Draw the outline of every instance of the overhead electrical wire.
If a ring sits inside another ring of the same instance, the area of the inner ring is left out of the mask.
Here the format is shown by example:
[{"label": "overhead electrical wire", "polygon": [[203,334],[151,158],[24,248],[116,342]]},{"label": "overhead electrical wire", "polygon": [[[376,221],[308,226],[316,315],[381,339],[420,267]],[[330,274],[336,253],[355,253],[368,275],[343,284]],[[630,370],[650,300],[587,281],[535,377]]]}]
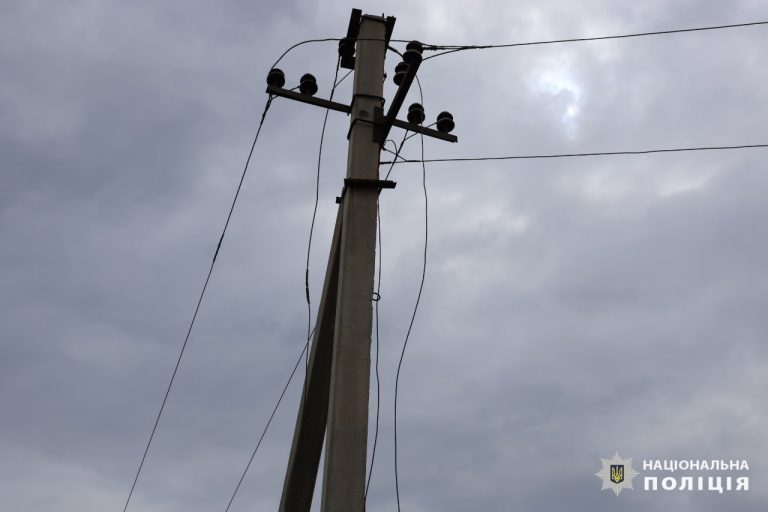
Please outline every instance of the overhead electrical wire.
[{"label": "overhead electrical wire", "polygon": [[768,144],[751,144],[747,145],[719,146],[676,148],[603,152],[548,154],[522,155],[476,157],[450,158],[442,158],[422,160],[423,159],[405,159],[379,162],[383,164],[429,163],[452,162],[483,161],[506,160],[535,159],[545,159],[579,157],[606,156],[639,155],[662,153],[708,151],[768,148]]},{"label": "overhead electrical wire", "polygon": [[[254,449],[238,481],[225,509],[225,512],[228,512],[254,459],[258,451],[275,415],[298,368],[304,355],[308,348],[306,343],[299,355],[276,403],[270,415]],[[308,337],[311,339],[314,329]]]},{"label": "overhead electrical wire", "polygon": [[[381,406],[380,353],[379,306],[381,298],[381,288],[383,252],[380,204],[377,199],[377,222],[378,244],[378,268],[376,284],[374,295],[375,360],[376,400],[375,429],[370,464],[363,499],[367,500],[372,478],[379,436]],[[382,149],[394,155],[395,161],[399,156],[405,142],[415,134],[410,135],[406,129],[399,145],[392,139],[387,139]],[[388,179],[395,165],[391,164],[385,176],[384,180]],[[385,148],[388,141],[395,147],[395,151]],[[388,49],[403,57],[396,48],[388,47]],[[421,100],[423,104],[423,94]]]},{"label": "overhead electrical wire", "polygon": [[[386,148],[387,147],[382,147],[382,150],[393,155],[394,159],[403,162],[408,162],[409,160],[401,156],[397,151],[393,151]],[[386,161],[388,162],[379,162],[382,164],[391,164],[394,162],[390,161]],[[391,173],[391,168],[390,171]]]},{"label": "overhead electrical wire", "polygon": [[205,294],[220,250],[235,207],[257,142],[265,120],[266,115],[274,97],[270,95],[266,103],[254,138],[247,158],[231,205],[208,271],[188,328],[160,407],[156,417],[128,495],[122,512],[127,510],[159,423],[180,365]]},{"label": "overhead electrical wire", "polygon": [[345,79],[353,73],[353,70],[349,70],[343,77],[336,82],[334,87],[336,87],[342,83]]},{"label": "overhead electrical wire", "polygon": [[469,50],[476,50],[506,48],[541,45],[582,42],[641,37],[684,33],[750,27],[764,25],[768,25],[768,21],[757,21],[753,22],[712,26],[644,32],[615,35],[588,37],[548,40],[516,43],[500,44],[472,45],[429,45],[425,46],[425,50],[447,50],[442,52],[434,54],[424,58],[425,61],[446,54]]},{"label": "overhead electrical wire", "polygon": [[[409,133],[406,131],[404,138],[399,149],[397,144],[391,139],[388,139],[387,142],[391,142],[395,147],[395,151],[390,150],[384,146],[381,149],[386,152],[394,155],[395,160],[398,160],[398,163],[406,163],[411,161],[399,155],[402,148],[402,144],[410,139],[415,136],[420,134],[417,132]],[[380,164],[392,164],[391,160],[384,162],[380,162]],[[387,178],[392,171],[392,166],[388,171]],[[435,126],[436,122],[426,127],[428,128]]]},{"label": "overhead electrical wire", "polygon": [[[276,67],[285,57],[289,53],[298,47],[306,44],[315,43],[338,42],[346,38],[330,37],[332,38],[321,38],[304,40],[294,44],[285,50],[275,62],[272,66],[272,68]],[[356,38],[356,41],[382,41],[389,42],[406,43],[410,42],[409,40],[393,39],[385,40],[387,39],[369,38]]]},{"label": "overhead electrical wire", "polygon": [[[422,177],[422,185],[424,196],[424,241],[423,260],[421,278],[417,295],[408,329],[403,344],[399,360],[395,379],[394,402],[394,471],[397,508],[399,512],[401,508],[400,501],[399,476],[398,465],[398,438],[397,434],[398,430],[397,416],[399,389],[399,380],[405,353],[418,310],[424,286],[426,273],[429,235],[428,196],[426,181],[426,166],[424,156],[424,135],[420,133],[421,149]],[[423,92],[420,80],[416,76],[416,82],[418,86],[420,98],[420,103],[424,106]],[[407,139],[404,137],[403,142]]]},{"label": "overhead electrical wire", "polygon": [[[408,134],[406,138],[405,139],[406,141],[413,137],[417,135],[419,135],[419,133],[413,132],[415,133]],[[437,122],[436,121],[425,127],[430,128],[431,128],[437,124]]]},{"label": "overhead electrical wire", "polygon": [[[424,142],[422,133],[421,138],[421,158],[417,160],[411,159],[398,160],[400,151],[395,152],[393,160],[379,162],[383,164],[390,164],[390,173],[395,164],[408,163],[422,163],[422,182],[425,200],[425,239],[422,274],[417,298],[398,364],[395,382],[394,413],[394,461],[396,500],[398,512],[401,508],[400,499],[398,461],[397,409],[399,392],[399,379],[408,342],[419,306],[425,280],[428,249],[428,196],[426,184],[426,163],[433,162],[468,161],[546,158],[586,156],[627,155],[689,151],[698,151],[768,147],[768,145],[750,145],[660,149],[637,151],[562,154],[550,155],[526,155],[499,157],[429,159],[424,159]],[[424,45],[425,50],[435,50],[444,49],[448,51],[427,57],[424,60],[449,53],[466,50],[523,46],[615,39],[732,28],[768,24],[768,21],[740,24],[714,26],[619,35],[531,42],[501,45],[463,46],[452,47],[432,45]],[[423,103],[423,92],[417,77],[422,105]],[[384,148],[389,154],[393,152]]]},{"label": "overhead electrical wire", "polygon": [[[376,390],[376,404],[375,427],[371,458],[365,490],[364,496],[366,500],[372,479],[379,434],[380,420],[381,389],[380,370],[380,348],[379,325],[379,304],[381,297],[382,261],[383,258],[381,216],[379,202],[377,201],[378,264],[376,286],[376,290],[374,293],[374,315],[375,337],[375,366]],[[408,136],[407,129],[399,146],[391,139],[386,140],[391,143],[396,147],[395,158],[397,158]],[[391,165],[386,175],[385,180],[388,178],[393,169],[393,165]]]},{"label": "overhead electrical wire", "polygon": [[[302,359],[307,357],[309,353],[309,344],[315,329],[309,329],[311,321],[311,309],[309,309],[308,328],[307,339],[274,407],[251,455],[224,510],[228,512],[258,451],[275,415],[295,374]],[[305,273],[305,283],[308,308],[310,308],[308,273],[313,232],[319,200],[319,183],[324,136],[326,128],[329,110],[327,108],[322,125],[318,155],[316,180],[315,201],[307,251],[307,265]],[[336,88],[350,75],[351,71],[338,80],[339,64],[338,60],[329,100],[332,99]]]},{"label": "overhead electrical wire", "polygon": [[[403,138],[400,143],[396,148],[396,150],[393,154],[395,155],[394,161],[386,163],[391,164],[386,174],[384,179],[387,180],[393,171],[394,163],[392,162],[397,161],[398,158],[402,158],[400,155],[401,152],[405,143],[410,137],[407,130],[406,130],[404,134]],[[388,149],[387,151],[391,153]],[[387,148],[382,148],[385,149]]]},{"label": "overhead electrical wire", "polygon": [[[397,406],[399,375],[408,341],[419,305],[425,279],[428,242],[428,198],[426,184],[426,162],[437,162],[499,160],[624,155],[632,155],[688,151],[700,151],[757,148],[766,148],[768,144],[644,150],[640,151],[630,151],[564,154],[440,159],[424,159],[423,134],[421,138],[422,159],[385,162],[381,164],[414,163],[418,162],[422,164],[423,184],[425,199],[425,232],[424,261],[419,291],[410,324],[407,332],[398,366],[395,387],[395,478],[398,509],[400,509],[397,461]],[[123,509],[126,512],[142,470],[187,345],[209,282],[225,235],[242,187],[254,149],[273,98],[271,95],[267,101],[234,197],[184,340],[143,454]],[[640,37],[658,35],[748,27],[768,24],[768,20],[744,23],[605,36],[551,40],[491,45],[445,45],[425,44],[423,49],[431,51],[445,50],[427,57],[424,60],[451,53],[462,51],[590,41]],[[338,41],[342,38],[323,38],[302,41],[291,46],[276,60],[272,67],[277,66],[288,53],[298,47],[309,43]],[[308,340],[291,375],[289,382],[307,349]],[[390,42],[408,43],[408,40],[390,40]],[[242,478],[230,501],[230,505],[242,480]],[[263,438],[263,433],[256,448],[254,455]],[[419,83],[420,93],[423,101],[423,94]],[[282,399],[282,394],[273,414]],[[334,81],[334,88],[339,84]]]},{"label": "overhead electrical wire", "polygon": [[376,390],[376,404],[375,427],[371,458],[364,494],[364,499],[366,502],[371,483],[378,440],[380,422],[381,398],[380,361],[379,308],[379,303],[381,299],[382,251],[381,216],[379,204],[377,200],[378,261],[376,288],[374,295],[374,322],[375,344],[375,368]]},{"label": "overhead electrical wire", "polygon": [[[587,37],[545,40],[515,43],[470,45],[454,45],[423,43],[423,50],[428,51],[440,51],[440,52],[423,58],[426,60],[450,53],[469,50],[474,50],[555,44],[570,43],[642,37],[694,32],[741,28],[768,25],[768,20],[762,21],[757,21],[740,23],[677,29],[631,33],[615,35]],[[296,48],[311,43],[338,42],[345,38],[324,38],[310,39],[298,42],[286,49],[275,62],[272,67],[276,67],[286,55]],[[408,40],[390,39],[388,43],[408,43]],[[381,39],[368,39],[358,38],[357,41],[381,41]]]},{"label": "overhead electrical wire", "polygon": [[[330,109],[326,109],[324,116],[320,137],[316,169],[315,192],[315,198],[308,240],[305,274],[305,289],[307,308],[307,345],[309,344],[310,338],[309,333],[311,329],[311,318],[312,314],[309,281],[309,271],[312,242],[316,218],[319,202],[319,193],[322,153],[325,133]],[[336,88],[342,80],[337,81],[341,62],[339,57],[337,60],[333,84],[330,93],[329,101],[332,101]],[[310,350],[306,349],[306,368],[308,372],[309,363],[308,358]],[[348,73],[344,78],[350,74]]]}]

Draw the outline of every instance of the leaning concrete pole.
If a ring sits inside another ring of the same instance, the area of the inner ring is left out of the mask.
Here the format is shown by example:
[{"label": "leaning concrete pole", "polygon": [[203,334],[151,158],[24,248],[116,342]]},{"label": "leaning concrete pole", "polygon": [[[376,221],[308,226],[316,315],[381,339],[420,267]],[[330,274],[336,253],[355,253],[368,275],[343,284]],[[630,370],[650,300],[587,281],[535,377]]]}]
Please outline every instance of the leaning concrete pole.
[{"label": "leaning concrete pole", "polygon": [[326,512],[364,512],[364,495],[366,472],[372,320],[372,299],[374,279],[376,239],[376,206],[379,189],[369,184],[378,178],[380,147],[374,140],[374,107],[383,108],[383,89],[386,27],[384,17],[363,15],[357,41],[346,185],[341,207],[343,213],[339,268],[338,299],[336,311],[321,511]]}]

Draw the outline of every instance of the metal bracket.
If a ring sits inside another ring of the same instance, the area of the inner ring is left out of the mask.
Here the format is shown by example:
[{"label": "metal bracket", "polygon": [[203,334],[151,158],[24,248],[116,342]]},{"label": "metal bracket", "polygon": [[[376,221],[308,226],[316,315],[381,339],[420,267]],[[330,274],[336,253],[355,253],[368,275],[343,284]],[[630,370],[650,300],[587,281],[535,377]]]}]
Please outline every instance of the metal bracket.
[{"label": "metal bracket", "polygon": [[344,198],[347,188],[360,188],[377,189],[379,192],[383,189],[394,189],[396,186],[396,182],[388,180],[367,179],[353,178],[344,178],[344,188],[342,189],[341,196],[336,197],[336,203],[340,204]]},{"label": "metal bracket", "polygon": [[[397,119],[392,122],[392,126],[407,130],[415,133],[419,133],[431,137],[454,143],[458,142],[457,136],[450,134],[441,132],[424,126],[411,123]],[[374,132],[374,139],[383,145],[385,143],[380,141],[382,133],[383,135],[385,119],[383,109],[375,107],[374,112],[374,123],[376,126]]]},{"label": "metal bracket", "polygon": [[[352,9],[347,32],[346,39],[350,41],[356,41],[362,16],[362,11],[359,9]],[[344,57],[341,58],[340,67],[347,69],[354,69],[355,65],[355,55]]]},{"label": "metal bracket", "polygon": [[266,92],[271,95],[284,97],[306,103],[337,111],[343,112],[347,114],[351,114],[351,106],[317,97],[311,96],[286,89],[273,86],[268,86]]},{"label": "metal bracket", "polygon": [[385,42],[388,47],[390,41],[396,21],[396,18],[393,16],[388,16],[385,21],[386,25],[386,31]]},{"label": "metal bracket", "polygon": [[[350,105],[340,103],[302,94],[297,92],[286,89],[273,86],[267,86],[266,93],[276,96],[284,97],[302,102],[345,113],[350,115],[352,108]],[[397,119],[393,119],[392,125],[412,132],[419,133],[435,138],[454,143],[458,141],[457,137],[454,135],[443,133],[436,130]],[[383,133],[386,120],[382,107],[374,107],[374,120],[372,121],[365,119],[355,119],[351,124],[350,131],[355,122],[365,122],[375,124],[374,135],[375,140],[379,141]]]}]

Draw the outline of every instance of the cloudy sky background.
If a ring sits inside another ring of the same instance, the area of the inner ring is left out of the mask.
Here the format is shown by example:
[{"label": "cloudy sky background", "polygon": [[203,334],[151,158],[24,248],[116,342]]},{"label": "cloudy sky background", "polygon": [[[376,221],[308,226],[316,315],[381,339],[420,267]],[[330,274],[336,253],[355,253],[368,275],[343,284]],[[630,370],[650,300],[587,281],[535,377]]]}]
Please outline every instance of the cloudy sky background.
[{"label": "cloudy sky background", "polygon": [[[768,504],[767,360],[768,256],[767,150],[755,150],[555,160],[432,164],[427,169],[430,238],[426,285],[400,379],[400,482],[402,508],[411,512],[482,510],[623,510],[758,511]],[[760,1],[406,2],[98,2],[78,1],[0,3],[0,502],[3,511],[121,511],[204,279],[264,103],[265,73],[284,49],[301,39],[344,36],[351,7],[398,17],[393,37],[442,44],[500,43],[637,32],[766,20],[768,7]],[[197,323],[129,510],[159,512],[223,510],[301,348],[306,328],[304,269],[323,110],[279,98],[272,105]],[[459,144],[425,140],[426,158],[767,143],[768,28],[751,28],[634,39],[458,53],[425,62],[420,71],[429,121],[442,109],[454,113]],[[419,165],[396,166],[397,189],[382,193],[383,257],[381,316],[382,428],[368,509],[393,511],[392,404],[396,365],[420,280],[425,213]],[[752,486],[748,493],[602,492],[594,472],[615,452],[641,459],[748,459]],[[294,381],[231,510],[277,509],[301,385]],[[318,302],[346,155],[347,116],[331,112],[326,136],[311,277],[313,304]],[[281,63],[291,87],[305,71],[317,75],[322,97],[329,93],[336,57],[335,42],[297,48]],[[352,80],[346,80],[335,97],[348,103]],[[418,138],[412,138],[404,154],[419,157]],[[398,61],[389,54],[388,74]]]}]

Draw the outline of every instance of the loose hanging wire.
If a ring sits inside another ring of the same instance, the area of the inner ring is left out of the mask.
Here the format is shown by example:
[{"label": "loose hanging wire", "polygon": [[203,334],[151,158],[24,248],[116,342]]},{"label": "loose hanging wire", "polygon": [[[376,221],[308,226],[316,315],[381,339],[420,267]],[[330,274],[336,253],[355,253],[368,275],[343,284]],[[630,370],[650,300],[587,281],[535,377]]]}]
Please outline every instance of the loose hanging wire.
[{"label": "loose hanging wire", "polygon": [[[291,372],[273,409],[253,451],[238,481],[224,511],[228,512],[259,449],[275,415],[295,374],[309,345],[305,344],[296,361]],[[313,330],[307,338],[311,338]]]},{"label": "loose hanging wire", "polygon": [[[309,270],[312,242],[315,224],[319,201],[319,194],[321,163],[323,146],[328,117],[330,109],[326,109],[324,116],[321,132],[319,146],[317,162],[315,186],[315,198],[311,223],[307,247],[307,252],[305,272],[305,291],[307,307],[307,331],[308,335],[306,344],[308,345],[310,340],[311,320],[312,314],[309,281]],[[341,62],[339,57],[337,60],[333,84],[330,94],[329,100],[332,100],[337,86],[350,74],[348,72],[342,80],[338,80],[338,76]],[[307,373],[309,366],[309,348],[305,349],[305,365]]]},{"label": "loose hanging wire", "polygon": [[266,115],[274,97],[270,95],[263,110],[256,134],[254,138],[247,158],[230,208],[215,251],[206,277],[184,340],[179,353],[159,410],[156,417],[150,434],[124,506],[123,512],[126,512],[145,462],[149,450],[166,404],[194,325],[215,265],[220,250],[235,207],[257,142],[265,120]]},{"label": "loose hanging wire", "polygon": [[[397,505],[398,512],[401,510],[400,500],[399,478],[398,463],[398,428],[397,417],[399,389],[399,380],[405,353],[417,313],[421,298],[425,281],[427,262],[429,232],[428,227],[428,195],[426,181],[426,165],[424,162],[424,136],[420,133],[421,149],[422,171],[422,185],[424,196],[425,232],[422,271],[418,292],[412,315],[402,348],[398,364],[395,381],[394,404],[394,463],[395,485]],[[416,81],[418,86],[421,104],[424,105],[423,92],[422,87],[417,76]]]},{"label": "loose hanging wire", "polygon": [[[383,249],[382,240],[381,216],[379,202],[377,202],[378,256],[377,286],[374,295],[375,343],[375,366],[376,388],[376,405],[375,428],[371,459],[369,468],[364,497],[367,498],[372,478],[379,433],[380,421],[381,388],[380,373],[380,348],[379,325],[379,302],[381,298],[382,258]],[[395,146],[395,158],[397,158],[407,138],[408,133],[407,129],[399,146],[391,139],[387,140]],[[391,165],[386,175],[385,180],[388,178],[393,169],[393,165]]]},{"label": "loose hanging wire", "polygon": [[[140,475],[177,373],[206,290],[220,249],[235,206],[258,138],[273,97],[269,96],[232,203],[191,321],[147,443],[123,509],[126,512]],[[424,58],[427,59],[459,51],[590,41],[625,38],[746,27],[768,24],[767,20],[746,23],[659,31],[607,36],[565,39],[496,45],[424,45],[425,50],[447,50],[443,52]],[[423,154],[423,134],[421,138],[422,156],[421,160],[410,160],[406,162],[418,162],[422,163],[423,184],[425,199],[425,237],[428,235],[428,220],[426,178],[425,162],[496,160],[534,158],[554,158],[584,156],[627,155],[668,152],[757,148],[768,147],[768,144],[688,148],[664,149],[637,151],[546,155],[530,155],[502,157],[488,157],[457,159],[439,159],[425,160]],[[424,263],[419,293],[398,366],[395,393],[395,470],[398,510],[400,509],[397,467],[397,397],[399,376],[403,358],[422,292],[426,270],[427,242],[425,238]],[[317,42],[339,41],[341,38],[324,38],[301,41],[288,48],[274,63],[273,68],[291,51],[301,45]],[[391,42],[409,42],[405,40],[391,40]],[[308,350],[306,343],[302,355]],[[419,84],[420,93],[423,101],[423,95]]]},{"label": "loose hanging wire", "polygon": [[[319,184],[323,144],[329,110],[326,109],[321,131],[317,165],[315,199],[308,243],[305,276],[305,287],[308,312],[307,338],[303,348],[275,405],[270,416],[246,465],[225,508],[225,512],[228,512],[257,453],[276,413],[303,357],[308,370],[309,343],[314,333],[314,328],[311,329],[311,308],[308,275],[312,241],[313,234],[319,200]],[[340,61],[337,61],[333,84],[329,99],[332,99],[336,89],[351,73],[351,71],[345,74],[342,78],[338,80],[339,66]]]}]

